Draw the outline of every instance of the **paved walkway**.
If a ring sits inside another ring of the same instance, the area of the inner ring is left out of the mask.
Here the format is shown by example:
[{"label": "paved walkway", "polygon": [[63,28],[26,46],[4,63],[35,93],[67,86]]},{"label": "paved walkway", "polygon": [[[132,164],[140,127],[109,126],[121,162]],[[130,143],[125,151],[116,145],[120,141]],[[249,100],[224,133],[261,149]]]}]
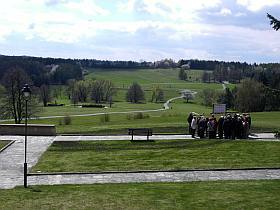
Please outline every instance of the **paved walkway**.
[{"label": "paved walkway", "polygon": [[280,179],[280,170],[230,170],[228,171],[197,171],[175,172],[136,173],[123,173],[101,174],[65,175],[50,175],[34,176],[28,177],[28,181],[30,185],[46,185],[69,184],[84,184],[107,183],[129,183],[152,182],[173,182],[206,181],[229,180],[253,180],[276,179]]},{"label": "paved walkway", "polygon": [[[20,136],[0,136],[0,140],[16,140],[12,145],[2,152],[0,154],[0,188],[5,189],[12,188],[19,185],[23,185],[23,174],[24,152],[24,137]],[[51,144],[54,141],[55,137],[29,137],[27,142],[28,142],[27,146],[28,150],[27,151],[27,155],[28,169],[29,169],[36,164],[39,158]]]},{"label": "paved walkway", "polygon": [[[197,171],[175,172],[142,173],[123,173],[101,174],[66,175],[57,175],[31,176],[27,178],[30,185],[47,184],[51,185],[56,184],[80,184],[103,183],[145,182],[176,182],[191,181],[222,180],[263,179],[280,179],[280,170],[234,170],[230,171]],[[0,154],[0,189],[9,189],[23,184],[23,173],[24,151],[24,136],[0,136],[0,140],[14,140],[14,143]],[[130,140],[131,136],[125,135],[123,136],[62,136],[52,137],[32,136],[28,137],[27,146],[27,160],[29,169],[36,164],[40,157],[53,141],[73,141],[96,140]],[[150,138],[154,140],[165,139],[191,139],[190,135],[155,135]],[[259,134],[254,136],[255,139],[261,137],[265,139],[258,139],[258,141],[280,141],[276,139],[271,139],[274,134]],[[137,137],[141,139],[146,137]]]}]

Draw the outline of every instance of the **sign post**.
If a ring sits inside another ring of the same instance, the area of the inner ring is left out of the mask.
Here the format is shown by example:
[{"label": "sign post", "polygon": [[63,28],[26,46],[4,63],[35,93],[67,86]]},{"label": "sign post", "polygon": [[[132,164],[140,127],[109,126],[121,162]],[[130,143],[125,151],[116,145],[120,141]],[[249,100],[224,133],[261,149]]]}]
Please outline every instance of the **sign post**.
[{"label": "sign post", "polygon": [[213,109],[212,113],[215,114],[221,114],[221,113],[225,114],[226,112],[226,104],[213,104]]}]

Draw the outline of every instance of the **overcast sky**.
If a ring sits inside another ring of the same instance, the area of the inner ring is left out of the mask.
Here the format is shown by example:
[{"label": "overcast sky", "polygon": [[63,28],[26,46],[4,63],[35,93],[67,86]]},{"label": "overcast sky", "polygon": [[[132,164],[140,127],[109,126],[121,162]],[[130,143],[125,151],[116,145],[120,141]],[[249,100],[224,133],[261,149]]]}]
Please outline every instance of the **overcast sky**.
[{"label": "overcast sky", "polygon": [[48,57],[79,58],[89,58],[115,60],[141,60],[152,61],[165,58],[180,59],[212,59],[231,61],[264,62],[280,62],[280,32],[272,30],[266,17],[267,12],[280,19],[280,0],[0,0],[0,54],[9,55],[24,55]]}]

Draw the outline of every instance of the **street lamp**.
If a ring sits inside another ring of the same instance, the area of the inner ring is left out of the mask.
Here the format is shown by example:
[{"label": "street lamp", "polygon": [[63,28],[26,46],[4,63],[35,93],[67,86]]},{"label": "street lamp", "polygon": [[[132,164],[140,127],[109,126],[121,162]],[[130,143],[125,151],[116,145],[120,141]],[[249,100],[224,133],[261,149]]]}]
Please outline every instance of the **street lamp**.
[{"label": "street lamp", "polygon": [[29,100],[31,93],[31,92],[30,88],[28,84],[25,84],[21,91],[22,91],[23,97],[24,95],[25,103],[25,142],[24,146],[25,144],[24,155],[24,187],[27,188],[27,163],[26,159],[27,155],[26,152],[27,154],[27,115],[28,117],[27,108],[27,101]]}]

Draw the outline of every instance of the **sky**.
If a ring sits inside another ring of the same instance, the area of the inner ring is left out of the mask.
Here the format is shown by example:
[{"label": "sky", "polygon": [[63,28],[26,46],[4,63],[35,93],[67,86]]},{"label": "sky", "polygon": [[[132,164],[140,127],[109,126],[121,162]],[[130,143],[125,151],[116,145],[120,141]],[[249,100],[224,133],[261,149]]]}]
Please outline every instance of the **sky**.
[{"label": "sky", "polygon": [[280,31],[273,31],[265,14],[268,13],[280,19],[280,0],[0,0],[0,55],[22,55],[46,57],[77,58],[83,58],[109,60],[117,60],[152,61],[170,58],[176,61],[180,59],[199,59],[250,62],[248,63],[280,62]]}]

